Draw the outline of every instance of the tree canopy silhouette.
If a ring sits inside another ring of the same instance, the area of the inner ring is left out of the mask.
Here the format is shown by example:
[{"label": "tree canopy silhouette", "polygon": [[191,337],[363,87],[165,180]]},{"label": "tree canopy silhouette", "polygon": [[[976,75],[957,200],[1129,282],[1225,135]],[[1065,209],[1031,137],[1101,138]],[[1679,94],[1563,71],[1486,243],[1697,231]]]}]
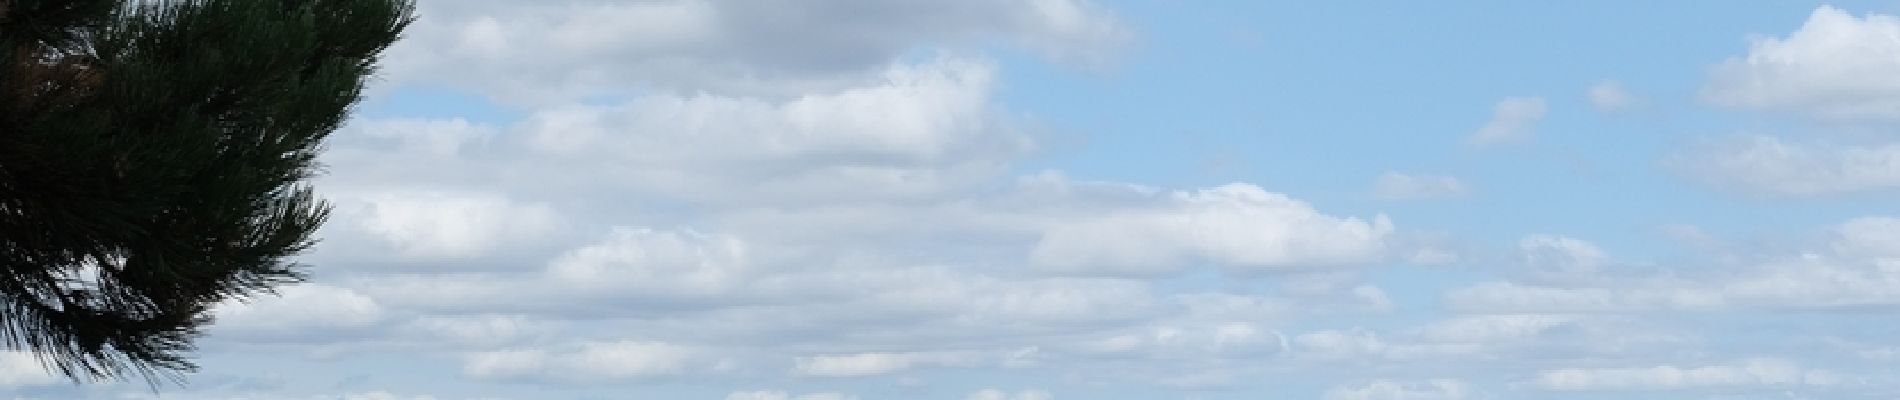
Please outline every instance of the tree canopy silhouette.
[{"label": "tree canopy silhouette", "polygon": [[0,0],[0,270],[0,340],[12,348],[35,352],[48,367],[76,381],[121,378],[134,372],[150,381],[195,370],[188,357],[213,305],[228,299],[249,297],[301,279],[303,267],[288,259],[314,245],[312,234],[328,215],[328,205],[315,197],[305,180],[317,171],[314,159],[327,135],[343,123],[384,51],[413,19],[413,4],[403,0]]}]

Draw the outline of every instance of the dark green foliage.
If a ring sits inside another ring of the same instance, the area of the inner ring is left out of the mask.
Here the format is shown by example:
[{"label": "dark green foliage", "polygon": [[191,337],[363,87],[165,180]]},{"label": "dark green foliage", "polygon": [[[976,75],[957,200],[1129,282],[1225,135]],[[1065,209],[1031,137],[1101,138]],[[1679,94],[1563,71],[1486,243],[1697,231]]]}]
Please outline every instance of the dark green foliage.
[{"label": "dark green foliage", "polygon": [[381,54],[413,17],[408,0],[205,0],[122,2],[118,0],[0,0],[0,294],[0,343],[41,354],[45,363],[75,380],[116,379],[135,372],[149,379],[195,369],[186,358],[208,317],[207,308],[227,299],[248,297],[301,279],[300,266],[286,260],[313,245],[312,235],[329,210],[302,182],[316,170],[314,159],[325,137],[342,123]]}]

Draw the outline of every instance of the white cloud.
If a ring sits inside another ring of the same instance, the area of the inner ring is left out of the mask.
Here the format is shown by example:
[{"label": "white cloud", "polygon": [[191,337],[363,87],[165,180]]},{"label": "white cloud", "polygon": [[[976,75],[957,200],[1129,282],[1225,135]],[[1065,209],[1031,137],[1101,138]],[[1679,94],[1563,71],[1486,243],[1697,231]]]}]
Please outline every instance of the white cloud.
[{"label": "white cloud", "polygon": [[1729,365],[1715,365],[1688,367],[1665,365],[1648,367],[1610,368],[1570,368],[1542,371],[1536,379],[1538,385],[1547,389],[1563,391],[1687,389],[1694,388],[1781,387],[1812,385],[1837,385],[1842,380],[1832,372],[1804,368],[1790,361],[1770,358],[1756,358]]},{"label": "white cloud", "polygon": [[1871,216],[1852,219],[1832,229],[1834,236],[1833,250],[1851,256],[1882,258],[1900,258],[1900,218],[1881,216]]},{"label": "white cloud", "polygon": [[1461,258],[1460,254],[1452,250],[1440,248],[1428,247],[1424,247],[1416,249],[1405,257],[1407,261],[1413,264],[1423,266],[1438,266],[1447,265],[1459,262]]},{"label": "white cloud", "polygon": [[1675,276],[1664,274],[1640,277],[1616,277],[1573,286],[1557,286],[1502,282],[1486,282],[1446,291],[1443,302],[1452,309],[1469,312],[1510,313],[1568,312],[1583,313],[1619,312],[1661,308],[1690,310],[1807,309],[1900,304],[1900,258],[1893,257],[1885,229],[1891,224],[1887,217],[1866,217],[1850,220],[1829,230],[1834,240],[1821,250],[1761,259],[1714,276]]},{"label": "white cloud", "polygon": [[1386,344],[1371,332],[1359,331],[1337,331],[1329,330],[1302,334],[1292,338],[1292,343],[1298,347],[1303,354],[1309,354],[1319,358],[1330,359],[1354,358],[1381,353],[1386,348]]},{"label": "white cloud", "polygon": [[1665,164],[1691,177],[1715,186],[1755,194],[1786,196],[1818,196],[1893,189],[1900,188],[1900,144],[1864,145],[1788,142],[1774,136],[1749,136],[1704,143],[1673,155],[1665,160]]},{"label": "white cloud", "polygon": [[1540,97],[1506,97],[1495,106],[1491,119],[1482,127],[1466,139],[1466,144],[1477,147],[1483,147],[1524,140],[1528,139],[1533,132],[1534,125],[1543,118],[1547,112],[1547,107],[1544,99]]},{"label": "white cloud", "polygon": [[1815,9],[1803,26],[1785,37],[1768,37],[1755,39],[1746,55],[1729,59],[1713,67],[1702,97],[1713,103],[1735,107],[1796,112],[1827,119],[1900,119],[1900,76],[1900,19],[1890,15],[1872,14],[1858,18],[1838,8],[1825,5]]},{"label": "white cloud", "polygon": [[[655,312],[708,311],[740,306],[813,307],[800,326],[825,318],[861,320],[872,314],[912,324],[934,319],[982,332],[982,327],[993,321],[1058,325],[1102,323],[1136,318],[1157,311],[1157,303],[1144,282],[1117,279],[1069,278],[1007,279],[934,266],[906,266],[878,262],[860,266],[842,262],[805,266],[802,249],[761,248],[739,237],[684,231],[667,231],[642,228],[615,228],[598,243],[583,246],[556,257],[541,271],[529,275],[497,274],[450,277],[392,276],[364,280],[358,283],[384,301],[410,308],[452,312],[509,312],[594,318],[609,315],[638,315]],[[849,301],[850,309],[839,309],[838,301]],[[922,327],[900,324],[892,328],[915,329]]]},{"label": "white cloud", "polygon": [[[691,303],[728,304],[752,300],[743,290],[760,278],[743,240],[730,236],[705,234],[689,230],[673,231],[614,226],[596,241],[554,256],[542,269],[525,274],[515,273],[445,276],[422,275],[376,277],[358,283],[377,298],[399,305],[431,310],[465,312],[520,312],[545,313],[567,310],[582,314],[594,312],[600,302],[625,302],[659,308]],[[625,309],[647,311],[634,306]]]},{"label": "white cloud", "polygon": [[1473,398],[1475,391],[1470,385],[1458,380],[1448,379],[1433,379],[1424,381],[1406,382],[1387,380],[1376,380],[1360,384],[1344,385],[1333,388],[1326,393],[1326,400],[1459,400]]},{"label": "white cloud", "polygon": [[[295,318],[347,325],[352,337],[378,350],[458,354],[462,372],[471,379],[549,384],[647,382],[722,373],[735,362],[765,373],[812,377],[874,377],[947,367],[1044,369],[1075,354],[1066,340],[1142,333],[1138,352],[1174,363],[1269,356],[1284,351],[1287,339],[1260,318],[1321,301],[1390,308],[1385,291],[1356,282],[1325,292],[1350,299],[1280,301],[1272,296],[1158,297],[1148,280],[1048,275],[1029,253],[1077,262],[1108,257],[1076,235],[1088,226],[1158,228],[1160,270],[1212,261],[1240,271],[1365,264],[1381,260],[1393,225],[1383,216],[1356,218],[1325,215],[1306,203],[1244,183],[1204,189],[1165,190],[1124,183],[1069,182],[1043,175],[1010,182],[1012,164],[1035,148],[1034,133],[994,103],[997,66],[977,58],[931,55],[929,46],[903,44],[902,57],[883,54],[834,66],[790,65],[795,57],[738,60],[662,47],[711,39],[730,5],[716,2],[551,2],[519,5],[470,0],[463,9],[428,0],[417,38],[466,22],[462,38],[423,52],[405,41],[406,56],[389,69],[395,82],[461,85],[489,95],[518,92],[526,105],[518,120],[363,119],[339,133],[322,186],[338,198],[338,217],[324,238],[333,257],[379,258],[324,280],[368,306],[359,313]],[[1087,1],[1041,0],[928,4],[835,3],[840,7],[906,12],[923,6],[952,10],[1029,7],[1054,41],[1022,44],[1079,59],[1095,51],[1072,43],[1121,29]],[[836,393],[733,392],[734,396],[811,400],[850,398]],[[577,102],[578,88],[604,82],[607,90],[636,89]],[[1001,392],[1015,400],[1047,400],[1046,391]],[[459,57],[481,61],[418,69],[414,63],[449,63]],[[639,53],[684,54],[680,60],[635,57]],[[640,332],[639,339],[614,341],[608,332]],[[380,268],[400,262],[453,268]],[[538,37],[547,39],[534,55],[521,50]],[[555,75],[539,68],[588,63]],[[429,61],[418,55],[433,51],[459,54]],[[524,12],[512,21],[496,10]],[[608,51],[576,57],[586,47]]]},{"label": "white cloud", "polygon": [[855,83],[883,63],[921,48],[963,48],[998,40],[1039,51],[1055,59],[1087,63],[1104,62],[1132,34],[1107,10],[1085,0],[917,2],[894,3],[860,0],[771,3],[713,0],[675,0],[631,3],[591,1],[434,1],[421,2],[423,18],[391,52],[389,74],[396,83],[446,84],[474,88],[506,102],[536,103],[623,94],[654,87],[682,92],[780,96],[827,90]]},{"label": "white cloud", "polygon": [[[380,277],[362,281],[379,299],[408,309],[430,312],[518,313],[580,325],[618,320],[613,326],[645,333],[657,339],[686,343],[719,342],[770,351],[811,354],[816,347],[825,355],[804,358],[800,367],[809,375],[875,374],[927,365],[948,365],[969,362],[1026,365],[1036,360],[1013,355],[1040,342],[1035,338],[1057,332],[1083,331],[1136,323],[1166,312],[1169,306],[1151,294],[1146,283],[1132,280],[1089,278],[998,278],[952,268],[830,262],[808,265],[789,263],[774,252],[734,260],[745,242],[713,235],[685,235],[674,232],[621,230],[628,236],[559,256],[546,272],[528,276],[496,275],[483,278],[426,278]],[[443,321],[435,317],[406,327],[418,336],[443,338],[446,345],[489,347],[525,343],[519,339],[559,335],[565,331],[525,330],[512,320]],[[1023,344],[978,354],[942,353],[944,347],[996,347],[1000,343]]]},{"label": "white cloud", "polygon": [[970,354],[948,353],[859,353],[861,354],[825,355],[798,358],[794,370],[797,374],[818,377],[858,377],[890,374],[925,365],[959,365],[974,362]]},{"label": "white cloud", "polygon": [[529,337],[547,333],[547,322],[538,322],[521,315],[421,316],[403,327],[433,342],[443,342],[465,346],[489,347],[513,343]]},{"label": "white cloud", "polygon": [[[379,262],[319,277],[337,294],[307,299],[312,309],[285,309],[283,319],[343,326],[381,356],[415,358],[417,369],[449,363],[473,380],[535,383],[550,391],[580,383],[690,382],[739,369],[750,380],[856,377],[898,380],[948,367],[1021,370],[1025,377],[1070,369],[1078,356],[1117,365],[1079,368],[1072,378],[1089,380],[1132,359],[1165,371],[1142,380],[1194,385],[1247,380],[1251,362],[1296,354],[1294,340],[1279,331],[1305,315],[1391,311],[1396,296],[1359,278],[1256,293],[1244,282],[1217,293],[1148,280],[1076,276],[1172,274],[1205,262],[1248,274],[1365,265],[1385,260],[1395,228],[1383,214],[1339,215],[1248,183],[1169,189],[1114,182],[1071,182],[1041,174],[1010,183],[1013,164],[1036,147],[1035,132],[995,102],[1001,72],[980,58],[934,55],[936,41],[1012,41],[1063,59],[1092,58],[1097,42],[1124,30],[1091,2],[1070,0],[913,2],[842,1],[746,3],[689,0],[648,2],[424,0],[425,16],[387,71],[393,84],[443,84],[534,107],[470,119],[373,118],[356,121],[333,142],[324,193],[339,194],[338,218],[325,238],[327,248],[446,268],[385,269]],[[1384,359],[1422,360],[1459,352],[1458,346],[1368,337],[1355,351]],[[757,390],[727,394],[733,400],[838,400],[851,395]],[[1409,195],[1433,196],[1466,190],[1455,178],[1418,175]],[[974,393],[1003,400],[1049,400],[1048,391],[1009,389]],[[968,21],[1008,18],[1006,33],[973,33]],[[818,24],[858,13],[873,29]],[[882,28],[938,32],[877,35]],[[1308,347],[1327,342],[1320,334],[1302,337]],[[474,261],[507,267],[468,268]]]},{"label": "white cloud", "polygon": [[1124,357],[1131,356],[1143,356],[1151,360],[1191,360],[1244,359],[1268,356],[1281,353],[1286,347],[1288,339],[1278,332],[1267,329],[1254,322],[1209,320],[1205,318],[1190,318],[1179,321],[1161,323],[1144,331],[1098,338],[1078,343],[1072,347],[1082,354]]},{"label": "white cloud", "polygon": [[1593,85],[1588,89],[1587,96],[1590,104],[1600,112],[1608,113],[1625,111],[1638,106],[1642,103],[1641,99],[1630,93],[1619,82],[1612,80],[1603,80]]},{"label": "white cloud", "polygon": [[1214,262],[1236,271],[1255,272],[1283,269],[1364,264],[1383,259],[1392,224],[1383,214],[1370,221],[1357,218],[1337,218],[1321,214],[1306,203],[1247,184],[1231,184],[1207,190],[1169,193],[1167,205],[1159,208],[1118,210],[1072,222],[1065,222],[1046,230],[1030,256],[1033,262],[1050,270],[1066,272],[1149,275],[1177,272],[1195,262]]},{"label": "white cloud", "polygon": [[1898,226],[1891,217],[1873,216],[1852,219],[1831,228],[1832,240],[1826,248],[1834,253],[1805,253],[1797,257],[1775,259],[1760,263],[1753,270],[1722,283],[1716,289],[1732,303],[1747,305],[1797,307],[1832,307],[1900,304],[1900,256],[1900,247],[1896,247],[1891,228]]},{"label": "white cloud", "polygon": [[1037,27],[1031,30],[1037,33],[1025,39],[1027,45],[1055,59],[1071,62],[1098,63],[1107,61],[1107,56],[1133,36],[1132,32],[1105,9],[1087,0],[1031,0],[1029,5],[1034,10],[1033,17],[1024,19],[1020,17],[1018,24]]},{"label": "white cloud", "polygon": [[1845,339],[1835,336],[1827,336],[1820,339],[1828,348],[1831,352],[1850,355],[1855,358],[1863,360],[1879,362],[1887,362],[1900,361],[1900,347],[1876,342],[1872,343]]},{"label": "white cloud", "polygon": [[1334,314],[1362,311],[1358,310],[1338,310],[1323,300],[1316,301],[1300,298],[1203,292],[1173,295],[1173,309],[1180,310],[1163,318],[1142,321],[1140,326],[1089,333],[1084,339],[1053,347],[1056,353],[1075,355],[1104,360],[1138,360],[1155,365],[1175,365],[1179,363],[1217,363],[1221,360],[1262,360],[1286,354],[1291,345],[1289,337],[1273,328],[1280,322],[1297,320],[1301,313]]},{"label": "white cloud", "polygon": [[[1814,10],[1802,27],[1786,36],[1754,39],[1746,56],[1731,58],[1715,66],[1703,91],[1704,98],[1714,104],[1749,109],[1790,112],[1825,120],[1889,122],[1900,119],[1900,80],[1900,18],[1876,13],[1859,18],[1841,9],[1825,5]],[[1900,143],[1880,140],[1863,140],[1855,142],[1799,141],[1756,135],[1703,144],[1672,156],[1665,162],[1688,176],[1716,186],[1758,195],[1819,196],[1900,189]]]},{"label": "white cloud", "polygon": [[1295,355],[1306,359],[1332,361],[1357,360],[1392,361],[1441,360],[1468,356],[1477,353],[1483,349],[1480,344],[1447,342],[1443,343],[1434,343],[1388,340],[1373,332],[1362,329],[1346,330],[1323,330],[1301,334],[1293,337],[1290,343],[1295,351]]},{"label": "white cloud", "polygon": [[556,193],[595,202],[623,201],[628,206],[677,201],[711,206],[766,203],[783,206],[856,200],[935,198],[1000,177],[1009,163],[1035,146],[1028,133],[990,103],[995,68],[986,62],[954,57],[934,57],[912,63],[896,62],[884,65],[872,78],[830,90],[807,92],[783,99],[702,93],[687,95],[651,93],[610,102],[556,106],[537,109],[505,127],[466,130],[502,132],[489,139],[457,141],[455,155],[419,160],[401,146],[372,137],[371,130],[384,125],[416,125],[373,120],[354,124],[324,161],[338,169],[324,181],[326,186],[371,194],[426,182],[431,186],[476,186],[516,193]]},{"label": "white cloud", "polygon": [[1465,195],[1468,191],[1467,186],[1456,177],[1440,175],[1419,175],[1388,172],[1379,177],[1374,183],[1373,192],[1379,198],[1389,200],[1412,200],[1457,197]]},{"label": "white cloud", "polygon": [[1802,257],[1794,259],[1772,261],[1761,266],[1751,273],[1720,285],[1714,289],[1730,303],[1745,306],[1820,308],[1900,304],[1900,260],[1871,260],[1867,261],[1831,260],[1819,257]]},{"label": "white cloud", "polygon": [[1431,233],[1414,231],[1399,234],[1395,237],[1392,252],[1405,261],[1418,266],[1445,266],[1467,261],[1475,253],[1457,239],[1443,233]]},{"label": "white cloud", "polygon": [[[1597,313],[1630,310],[1646,306],[1669,306],[1679,304],[1655,296],[1668,294],[1634,289],[1621,291],[1595,287],[1571,288],[1526,285],[1513,282],[1485,282],[1450,290],[1444,293],[1444,303],[1451,309],[1466,312],[1522,313]],[[1700,300],[1687,304],[1720,304],[1720,298],[1696,298],[1694,293],[1683,292],[1682,295],[1691,297],[1684,300]]]},{"label": "white cloud", "polygon": [[915,361],[915,356],[908,354],[878,353],[829,356],[816,356],[798,360],[796,371],[805,375],[827,377],[849,377],[888,374],[910,368]]},{"label": "white cloud", "polygon": [[[1606,266],[1621,266],[1588,241],[1544,234],[1517,242],[1517,258],[1502,261],[1538,280],[1467,287],[1446,297],[1456,315],[1415,327],[1376,330],[1337,327],[1342,321],[1373,325],[1416,319],[1418,299],[1434,289],[1478,277],[1458,268],[1362,272],[1358,267],[1405,255],[1423,264],[1490,259],[1440,241],[1409,247],[1384,214],[1333,210],[1247,183],[1167,189],[1120,182],[1072,182],[1053,172],[1011,178],[1039,142],[1034,117],[1002,109],[1000,68],[969,49],[1004,42],[1047,53],[1051,58],[1089,59],[1126,32],[1091,1],[432,1],[387,75],[393,85],[449,85],[447,98],[471,91],[528,109],[457,119],[374,118],[354,121],[325,156],[333,172],[320,183],[339,200],[338,218],[326,232],[324,249],[446,268],[382,268],[382,260],[320,276],[330,293],[234,312],[232,332],[348,332],[378,357],[340,359],[331,369],[352,370],[386,356],[413,359],[418,376],[439,376],[431,367],[460,368],[479,392],[501,380],[537,384],[558,398],[564,388],[590,383],[700,386],[732,381],[795,383],[802,391],[737,391],[728,400],[841,400],[855,397],[808,384],[923,384],[939,396],[968,395],[972,400],[1050,400],[1048,391],[1008,389],[942,392],[942,371],[977,380],[1016,377],[1146,391],[1145,385],[1206,386],[1282,379],[1289,372],[1441,377],[1442,371],[1470,372],[1470,379],[1522,378],[1524,360],[1590,360],[1590,365],[1654,365],[1659,354],[1683,353],[1600,351],[1628,344],[1613,337],[1634,331],[1592,325],[1615,316],[1540,314],[1541,309],[1609,313],[1662,308],[1736,308],[1900,303],[1895,284],[1875,260],[1893,254],[1888,222],[1873,218],[1840,226],[1834,254],[1777,267],[1766,262],[1710,279],[1632,278],[1602,274]],[[1327,398],[1410,398],[1410,400],[1483,396],[1461,380],[1372,380],[1333,388]],[[1474,146],[1529,138],[1547,112],[1543,98],[1525,97],[1501,101],[1492,122],[1472,138]],[[1454,176],[1389,173],[1372,190],[1385,199],[1457,196],[1472,190]],[[1626,109],[1641,101],[1610,80],[1590,90],[1598,109]],[[1719,354],[1721,348],[1669,348]],[[394,397],[385,392],[359,392],[368,398]]]},{"label": "white cloud", "polygon": [[[541,112],[527,118],[532,145],[539,150],[563,155],[588,154],[612,154],[625,158],[619,161],[687,165],[711,161],[730,162],[757,159],[784,161],[832,157],[926,161],[942,159],[961,146],[981,146],[982,135],[1002,133],[987,114],[989,93],[993,83],[993,68],[985,63],[946,57],[926,64],[889,66],[875,81],[834,91],[805,94],[784,102],[742,97],[656,95],[638,98],[624,105],[609,107],[569,106]],[[1009,150],[1006,143],[996,150]]]},{"label": "white cloud", "polygon": [[664,293],[674,296],[699,297],[729,293],[750,276],[746,269],[749,261],[745,244],[736,238],[703,234],[690,231],[678,232],[636,228],[615,228],[602,242],[577,249],[557,258],[550,263],[547,270],[551,283],[570,291],[593,292],[636,292],[648,296]]},{"label": "white cloud", "polygon": [[0,388],[12,388],[50,385],[62,382],[63,379],[49,372],[32,353],[19,351],[0,351]]},{"label": "white cloud", "polygon": [[1517,266],[1525,269],[1524,274],[1539,282],[1566,284],[1573,284],[1597,280],[1610,262],[1609,255],[1593,243],[1574,238],[1540,234],[1527,236],[1518,242]]},{"label": "white cloud", "polygon": [[[1383,332],[1362,328],[1317,330],[1281,338],[1285,353],[1265,353],[1278,356],[1289,367],[1309,370],[1353,366],[1375,367],[1381,371],[1405,371],[1409,373],[1440,371],[1444,368],[1461,368],[1465,371],[1481,371],[1475,366],[1532,359],[1646,359],[1662,349],[1679,349],[1692,340],[1670,331],[1654,329],[1634,320],[1613,316],[1537,314],[1455,316],[1412,328],[1397,328]],[[1382,385],[1341,386],[1339,389],[1356,388],[1355,394],[1393,393],[1400,381]],[[1191,359],[1205,361],[1219,358],[1197,355]],[[1467,390],[1466,395],[1478,394]]]},{"label": "white cloud", "polygon": [[1490,343],[1520,341],[1534,338],[1548,330],[1574,322],[1575,318],[1560,315],[1520,314],[1462,316],[1434,323],[1421,329],[1420,337],[1425,340],[1436,342],[1465,343]]},{"label": "white cloud", "polygon": [[470,353],[464,360],[464,372],[469,376],[482,379],[525,380],[586,383],[624,381],[682,374],[694,369],[712,370],[716,362],[707,360],[701,350],[678,344],[647,341],[585,342],[572,349],[554,351],[539,349],[507,350]]},{"label": "white cloud", "polygon": [[[1123,319],[1152,312],[1155,307],[1152,293],[1145,284],[1130,281],[1075,279],[1046,279],[1019,281],[992,278],[949,275],[934,281],[907,282],[905,290],[890,292],[895,296],[887,300],[914,300],[941,306],[947,302],[958,301],[968,308],[960,313],[958,317],[990,321],[1053,322],[1080,322]],[[950,293],[955,297],[934,297]]]},{"label": "white cloud", "polygon": [[385,317],[386,311],[374,298],[347,288],[312,283],[280,287],[278,295],[263,295],[247,302],[234,300],[219,305],[214,312],[217,324],[212,328],[220,335],[258,339],[316,339],[324,335],[363,329],[381,322]]},{"label": "white cloud", "polygon": [[352,224],[368,233],[407,259],[432,261],[469,259],[489,255],[504,246],[519,246],[550,235],[563,225],[562,218],[547,204],[517,202],[497,194],[420,191],[386,191],[341,199],[338,214],[341,223]]},{"label": "white cloud", "polygon": [[1019,391],[1012,393],[997,389],[990,388],[980,390],[966,397],[966,400],[1050,400],[1055,399],[1053,395],[1046,391],[1032,389]]}]

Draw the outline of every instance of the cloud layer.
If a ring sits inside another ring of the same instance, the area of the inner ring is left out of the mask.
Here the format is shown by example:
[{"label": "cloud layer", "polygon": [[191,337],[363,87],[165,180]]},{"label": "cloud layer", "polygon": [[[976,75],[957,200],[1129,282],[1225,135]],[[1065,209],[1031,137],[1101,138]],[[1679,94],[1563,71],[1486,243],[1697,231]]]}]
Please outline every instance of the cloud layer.
[{"label": "cloud layer", "polygon": [[[730,400],[1260,398],[1380,399],[1890,397],[1899,347],[1880,318],[1900,303],[1900,221],[1890,208],[1851,202],[1900,186],[1900,147],[1893,138],[1900,19],[1820,6],[1804,24],[1757,38],[1731,58],[1701,59],[1674,74],[1702,83],[1699,94],[1598,79],[1599,67],[1538,87],[1509,79],[1435,83],[1413,99],[1353,68],[1326,67],[1327,96],[1225,99],[1259,81],[1299,90],[1258,66],[1338,61],[1289,44],[1352,44],[1351,37],[1165,20],[1148,12],[1221,14],[1184,6],[1161,11],[1083,0],[553,1],[423,0],[425,17],[395,50],[367,109],[333,138],[317,188],[337,206],[311,262],[315,279],[274,296],[218,305],[195,385],[156,398],[259,399],[718,398]],[[23,398],[153,398],[126,384],[70,387],[41,370],[29,353],[0,353],[0,387]],[[1196,176],[1169,164],[1205,130],[1220,131],[1209,143],[1269,160]],[[1362,125],[1313,109],[1341,95],[1386,125]],[[1255,38],[1241,51],[1182,32],[1183,26]],[[1587,88],[1582,98],[1489,95]],[[1531,146],[1539,131],[1594,132]],[[1326,53],[1414,57],[1409,48]],[[1475,92],[1483,104],[1428,105]],[[1394,76],[1436,76],[1425,63]],[[1675,136],[1739,131],[1668,145]],[[1403,102],[1397,112],[1356,92]],[[1491,111],[1474,132],[1470,110]],[[1369,141],[1357,129],[1399,133]]]}]

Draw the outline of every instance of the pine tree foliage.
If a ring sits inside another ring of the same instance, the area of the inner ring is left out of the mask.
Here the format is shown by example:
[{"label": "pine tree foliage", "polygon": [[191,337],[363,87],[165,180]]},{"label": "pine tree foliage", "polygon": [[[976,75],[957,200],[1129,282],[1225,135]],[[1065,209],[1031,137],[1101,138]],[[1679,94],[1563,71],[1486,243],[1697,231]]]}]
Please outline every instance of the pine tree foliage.
[{"label": "pine tree foliage", "polygon": [[383,53],[412,19],[412,4],[401,0],[0,0],[0,295],[0,343],[38,354],[47,366],[75,380],[176,377],[196,367],[187,359],[209,318],[209,307],[226,300],[247,298],[302,279],[302,266],[288,259],[314,245],[313,234],[329,210],[304,181],[317,171],[314,159],[327,135],[343,123]]}]

